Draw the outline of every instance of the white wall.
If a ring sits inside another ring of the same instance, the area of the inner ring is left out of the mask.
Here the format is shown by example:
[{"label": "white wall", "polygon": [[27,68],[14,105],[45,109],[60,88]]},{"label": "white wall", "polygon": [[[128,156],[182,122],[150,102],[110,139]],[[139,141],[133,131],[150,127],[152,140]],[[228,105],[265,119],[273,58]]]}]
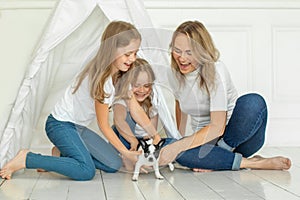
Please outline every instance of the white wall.
[{"label": "white wall", "polygon": [[[198,20],[204,23],[210,31],[221,54],[221,58],[230,70],[234,81],[240,93],[244,93],[253,91],[261,93],[266,99],[269,107],[269,119],[266,145],[300,145],[300,140],[298,125],[300,123],[300,89],[296,86],[300,85],[300,79],[298,75],[300,71],[300,65],[298,61],[298,55],[300,51],[300,0],[289,0],[285,1],[267,0],[258,1],[240,0],[231,1],[223,0],[216,1],[202,0],[145,0],[145,5],[156,27],[165,29],[174,30],[178,24],[186,20]],[[12,1],[0,0],[0,86],[1,90],[0,109],[0,131],[4,126],[14,100],[33,49],[51,13],[56,1],[52,0]],[[35,138],[36,143],[47,143],[45,136],[41,134],[40,138]]]}]

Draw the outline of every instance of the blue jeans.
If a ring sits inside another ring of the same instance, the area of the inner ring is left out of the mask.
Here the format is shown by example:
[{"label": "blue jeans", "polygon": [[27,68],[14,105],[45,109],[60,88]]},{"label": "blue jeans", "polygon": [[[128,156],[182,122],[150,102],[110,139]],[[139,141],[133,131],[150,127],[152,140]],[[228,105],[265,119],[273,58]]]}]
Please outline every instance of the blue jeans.
[{"label": "blue jeans", "polygon": [[[176,161],[182,165],[191,168],[198,168],[216,170],[236,170],[240,169],[242,157],[249,157],[260,149],[264,142],[267,119],[267,107],[263,97],[257,94],[247,94],[238,98],[231,117],[226,127],[222,137],[195,148],[187,150],[177,156]],[[116,129],[114,130],[126,147],[129,148],[129,144],[123,137],[119,135]],[[126,119],[130,125],[132,131],[133,130],[135,123],[128,115]],[[171,138],[167,138],[165,145],[175,142],[175,139]]]},{"label": "blue jeans", "polygon": [[267,106],[262,96],[252,93],[239,97],[237,101],[231,117],[225,129],[225,132],[216,145],[212,142],[186,151],[179,155],[176,160],[179,164],[192,168],[199,168],[217,170],[239,170],[242,157],[249,157],[260,149],[264,143],[266,125],[267,121]]},{"label": "blue jeans", "polygon": [[[108,172],[116,172],[122,165],[121,159],[118,155],[117,151],[109,144],[103,140],[100,136],[85,127],[80,126],[70,122],[64,122],[56,120],[52,115],[49,115],[46,124],[46,129],[47,135],[51,142],[58,148],[61,153],[61,157],[47,156],[30,152],[27,154],[26,161],[26,168],[32,169],[39,168],[59,173],[75,180],[89,180],[93,178],[95,174],[95,168],[101,169]],[[87,146],[83,141],[81,136],[87,140]]]},{"label": "blue jeans", "polygon": [[267,119],[268,115],[267,106],[265,100],[260,95],[253,93],[244,95],[239,98],[238,99],[232,115],[226,127],[223,137],[218,143],[218,145],[227,149],[231,151],[241,153],[244,157],[248,157],[252,155],[258,151],[263,145],[265,140],[265,132],[267,123]]},{"label": "blue jeans", "polygon": [[[216,169],[214,170],[231,169],[239,168],[241,158],[241,154],[236,154],[215,145],[206,144],[199,147],[194,148],[183,152],[177,156],[176,161],[182,165],[191,168]],[[123,144],[130,150],[130,143],[127,142],[125,138],[122,137],[116,127],[112,125],[112,128],[120,139]],[[126,121],[134,134],[134,130],[136,123],[131,117],[129,111],[126,117]],[[178,141],[173,138],[166,138],[165,146],[172,143]],[[215,159],[216,155],[220,157],[219,159]]]}]

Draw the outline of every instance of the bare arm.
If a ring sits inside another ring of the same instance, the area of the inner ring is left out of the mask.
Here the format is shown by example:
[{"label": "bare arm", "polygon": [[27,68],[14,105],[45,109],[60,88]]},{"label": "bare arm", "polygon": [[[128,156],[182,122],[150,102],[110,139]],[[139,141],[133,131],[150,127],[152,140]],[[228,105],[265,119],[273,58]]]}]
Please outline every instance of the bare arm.
[{"label": "bare arm", "polygon": [[226,111],[213,111],[215,112],[211,112],[211,123],[207,126],[198,131],[192,135],[189,136],[175,142],[163,148],[161,154],[160,164],[164,165],[176,159],[177,155],[183,151],[197,147],[223,135],[226,123]]},{"label": "bare arm", "polygon": [[181,111],[179,102],[176,100],[175,104],[176,108],[175,106],[175,112],[176,118],[177,128],[179,131],[181,135],[182,136],[183,136],[184,138],[185,134],[187,119],[187,115]]},{"label": "bare arm", "polygon": [[210,113],[211,121],[209,125],[203,128],[192,135],[188,137],[185,138],[186,141],[181,143],[185,146],[183,150],[187,150],[204,144],[223,135],[226,124],[226,111],[214,111]]},{"label": "bare arm", "polygon": [[136,100],[133,94],[132,97],[129,101],[128,99],[128,106],[132,117],[147,133],[152,137],[153,137],[158,134],[156,129],[153,125],[143,109]]},{"label": "bare arm", "polygon": [[113,146],[124,156],[128,158],[132,161],[134,162],[137,161],[137,155],[141,154],[139,153],[141,152],[130,151],[127,149],[119,139],[112,129],[109,123],[109,109],[107,104],[103,104],[97,101],[95,101],[95,107],[98,125],[100,129],[104,135]]},{"label": "bare arm", "polygon": [[[154,117],[150,119],[152,124],[157,131],[158,121],[158,114],[154,116]],[[161,140],[161,138],[159,134],[156,134],[153,139],[153,143],[156,144]]]},{"label": "bare arm", "polygon": [[114,123],[117,129],[122,136],[123,137],[129,142],[131,146],[130,150],[136,150],[138,143],[138,141],[133,133],[131,129],[126,121],[127,111],[125,106],[120,104],[115,104],[114,107]]}]

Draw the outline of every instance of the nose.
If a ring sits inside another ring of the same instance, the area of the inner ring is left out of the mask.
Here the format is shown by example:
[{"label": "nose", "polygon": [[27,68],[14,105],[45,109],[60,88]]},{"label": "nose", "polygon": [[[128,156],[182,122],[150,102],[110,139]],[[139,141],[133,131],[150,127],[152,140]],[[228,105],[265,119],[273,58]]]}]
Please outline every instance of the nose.
[{"label": "nose", "polygon": [[153,157],[152,157],[148,158],[149,163],[150,162],[153,162],[154,161]]},{"label": "nose", "polygon": [[134,53],[130,54],[129,59],[129,61],[134,62],[136,59],[136,55],[137,54]]},{"label": "nose", "polygon": [[138,87],[138,91],[142,93],[145,92],[145,87],[142,85]]},{"label": "nose", "polygon": [[187,58],[185,54],[183,53],[182,52],[180,56],[179,54],[178,60],[181,62],[183,62],[187,60]]}]

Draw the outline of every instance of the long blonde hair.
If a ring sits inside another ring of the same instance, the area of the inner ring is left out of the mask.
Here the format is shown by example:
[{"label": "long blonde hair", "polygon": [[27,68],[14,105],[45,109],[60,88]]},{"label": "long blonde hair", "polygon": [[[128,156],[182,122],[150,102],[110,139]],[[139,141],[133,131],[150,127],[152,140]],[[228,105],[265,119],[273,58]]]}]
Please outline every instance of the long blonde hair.
[{"label": "long blonde hair", "polygon": [[[192,52],[192,56],[197,60],[199,66],[194,66],[199,68],[199,87],[205,90],[209,95],[215,87],[215,63],[219,58],[219,52],[214,45],[213,41],[209,33],[205,27],[201,22],[197,21],[186,21],[177,27],[177,28],[173,34],[170,46],[171,50],[173,50],[175,40],[178,34],[183,34],[187,36],[189,40]],[[175,59],[171,55],[171,66],[180,82],[180,84],[185,84],[185,75],[181,73]]]},{"label": "long blonde hair", "polygon": [[[104,85],[106,81],[112,72],[112,63],[115,59],[117,48],[124,47],[130,44],[131,40],[137,39],[141,41],[141,36],[137,29],[132,24],[122,21],[112,21],[106,28],[102,35],[100,47],[96,55],[86,66],[77,78],[77,83],[73,93],[75,93],[78,89],[83,80],[87,76],[89,76],[90,93],[91,97],[100,102],[103,103],[105,97],[106,99],[111,94],[106,94],[104,90]],[[121,71],[117,76],[121,76],[122,75]]]},{"label": "long blonde hair", "polygon": [[[115,88],[115,98],[116,100],[121,99],[125,99],[125,100],[130,98],[128,91],[130,87],[130,85],[135,85],[137,80],[137,78],[141,72],[146,72],[148,76],[150,83],[153,83],[155,80],[155,76],[151,66],[150,65],[147,61],[141,58],[137,58],[133,65],[128,72],[124,74],[118,81]],[[148,117],[150,117],[150,113],[152,106],[151,99],[152,101],[152,93],[142,102],[140,102],[141,106],[145,111],[147,113]]]}]

